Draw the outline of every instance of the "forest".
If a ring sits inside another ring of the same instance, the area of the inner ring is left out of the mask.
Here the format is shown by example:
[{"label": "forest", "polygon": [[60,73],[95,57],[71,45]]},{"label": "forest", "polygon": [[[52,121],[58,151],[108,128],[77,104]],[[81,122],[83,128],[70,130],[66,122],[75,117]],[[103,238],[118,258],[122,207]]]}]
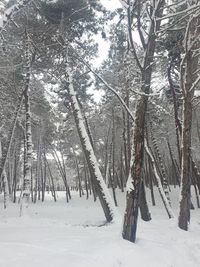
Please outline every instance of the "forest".
[{"label": "forest", "polygon": [[0,237],[0,265],[4,267],[52,267],[56,265],[75,267],[120,267],[155,267],[200,267],[200,172],[200,93],[200,0],[0,0]]}]

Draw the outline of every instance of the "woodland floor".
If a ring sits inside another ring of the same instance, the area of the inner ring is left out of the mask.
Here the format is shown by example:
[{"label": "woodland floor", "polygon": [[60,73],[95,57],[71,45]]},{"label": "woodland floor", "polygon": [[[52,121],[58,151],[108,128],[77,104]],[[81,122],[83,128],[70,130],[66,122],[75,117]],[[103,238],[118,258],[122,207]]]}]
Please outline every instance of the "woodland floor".
[{"label": "woodland floor", "polygon": [[[9,208],[5,211],[1,207],[0,218],[0,267],[57,267],[119,267],[196,267],[200,267],[200,210],[196,208],[192,213],[192,218],[189,231],[185,232],[177,228],[177,219],[168,219],[159,197],[156,192],[157,205],[153,208],[150,202],[149,204],[152,215],[152,222],[147,222],[139,221],[137,240],[136,245],[122,239],[120,234],[121,230],[121,225],[113,224],[101,226],[104,224],[104,217],[98,203],[94,203],[92,197],[86,201],[84,196],[80,199],[77,193],[73,193],[71,202],[67,204],[64,197],[64,193],[61,192],[56,204],[48,194],[44,203],[31,204],[25,216],[19,218],[19,208],[18,204],[10,204]],[[125,194],[118,193],[119,208],[122,215],[124,208],[124,202]],[[178,191],[173,189],[171,193],[172,203],[178,203]],[[176,213],[177,206],[173,207]]]}]

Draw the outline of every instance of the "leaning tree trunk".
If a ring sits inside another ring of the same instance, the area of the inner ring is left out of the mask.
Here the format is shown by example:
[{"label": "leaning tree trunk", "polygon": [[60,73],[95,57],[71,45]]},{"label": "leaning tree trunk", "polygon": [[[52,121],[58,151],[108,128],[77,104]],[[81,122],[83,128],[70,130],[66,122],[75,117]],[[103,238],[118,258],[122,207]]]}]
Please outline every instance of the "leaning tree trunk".
[{"label": "leaning tree trunk", "polygon": [[151,151],[146,140],[145,141],[145,150],[149,158],[151,165],[152,163],[152,168],[156,181],[159,192],[164,205],[166,210],[169,217],[169,218],[173,218],[174,217],[169,200],[166,195],[162,185],[161,179],[159,174],[157,168],[153,155],[151,152]]},{"label": "leaning tree trunk", "polygon": [[5,169],[5,168],[8,158],[9,154],[13,139],[16,126],[16,125],[19,115],[22,106],[23,100],[23,93],[20,97],[18,104],[14,113],[13,116],[14,117],[12,122],[11,127],[9,131],[7,140],[5,146],[5,147],[2,152],[1,166],[0,171],[0,181],[2,178],[3,173]]},{"label": "leaning tree trunk", "polygon": [[155,136],[154,138],[153,129],[152,122],[149,123],[150,127],[151,135],[153,147],[158,159],[158,161],[161,173],[162,180],[162,184],[164,191],[165,194],[168,201],[169,205],[171,205],[170,196],[169,194],[168,181],[166,173],[163,162],[158,145]]},{"label": "leaning tree trunk", "polygon": [[53,197],[55,202],[57,201],[56,197],[56,193],[55,188],[53,176],[50,168],[49,163],[46,157],[46,154],[44,154],[44,158],[46,162],[47,167],[49,174],[49,184],[51,191]]},{"label": "leaning tree trunk", "polygon": [[116,216],[117,212],[112,199],[108,190],[105,183],[99,168],[97,160],[94,154],[94,151],[90,142],[90,139],[86,130],[86,128],[84,124],[84,119],[81,113],[81,112],[74,89],[71,75],[68,68],[67,70],[66,68],[66,90],[67,90],[76,125],[79,136],[84,154],[87,162],[91,177],[93,181],[92,181],[95,185],[98,196],[105,215],[107,221],[109,222],[113,220]]},{"label": "leaning tree trunk", "polygon": [[61,176],[64,184],[65,185],[66,195],[66,200],[68,204],[69,200],[70,198],[71,200],[71,195],[69,187],[67,180],[66,171],[64,167],[66,166],[62,165],[61,161],[56,150],[51,143],[48,142],[51,147],[52,148],[51,153],[55,161]]},{"label": "leaning tree trunk", "polygon": [[200,47],[198,38],[200,33],[200,19],[198,11],[197,14],[191,15],[187,28],[186,28],[184,44],[185,54],[181,64],[181,87],[183,94],[183,117],[182,138],[181,142],[182,142],[181,176],[181,191],[180,206],[178,224],[179,227],[184,230],[188,230],[188,225],[190,221],[190,216],[191,196],[190,192],[191,182],[191,170],[192,166],[191,161],[191,138],[192,116],[192,100],[194,93],[194,91],[200,80],[200,77],[197,76],[198,63],[199,55],[196,51],[198,51]]}]

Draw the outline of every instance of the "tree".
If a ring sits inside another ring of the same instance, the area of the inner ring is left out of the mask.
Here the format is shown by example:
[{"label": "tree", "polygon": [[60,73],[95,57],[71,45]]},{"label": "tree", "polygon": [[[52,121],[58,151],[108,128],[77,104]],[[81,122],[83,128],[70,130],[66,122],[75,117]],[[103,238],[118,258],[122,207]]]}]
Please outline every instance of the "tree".
[{"label": "tree", "polygon": [[183,118],[182,141],[182,145],[181,174],[181,195],[180,206],[179,219],[178,224],[181,229],[186,230],[188,229],[188,224],[190,220],[190,215],[191,195],[190,191],[191,181],[191,139],[192,117],[192,99],[194,95],[194,91],[198,84],[200,80],[198,76],[198,72],[199,56],[197,51],[199,50],[199,42],[197,37],[199,34],[200,21],[199,14],[199,9],[190,16],[188,24],[185,33],[184,46],[184,50],[185,54],[183,59],[182,59],[180,72],[181,74],[181,78],[180,82],[183,95]]},{"label": "tree", "polygon": [[[145,8],[146,4],[139,1],[135,1],[134,4],[128,1],[127,13],[128,19],[128,29],[130,50],[131,50],[135,58],[139,68],[141,72],[141,92],[143,93],[138,100],[135,113],[134,133],[133,142],[133,151],[134,159],[133,164],[131,168],[131,179],[128,184],[126,200],[126,209],[124,217],[123,230],[123,238],[135,243],[136,237],[136,233],[138,217],[139,200],[140,196],[141,179],[141,175],[143,163],[144,146],[144,142],[145,122],[148,99],[148,95],[150,92],[151,79],[153,68],[153,60],[155,51],[156,43],[156,33],[160,28],[160,22],[155,22],[157,17],[161,16],[163,8],[165,1],[159,0],[149,3],[150,7],[150,14],[147,15],[151,18],[149,22],[147,22],[148,28],[148,32],[145,41],[145,37],[142,31],[142,13]],[[140,63],[135,46],[132,35],[132,24],[136,20],[140,37],[140,40],[144,50],[143,60],[142,64]]]},{"label": "tree", "polygon": [[97,162],[89,137],[84,124],[83,119],[78,102],[77,101],[76,94],[73,87],[72,80],[71,76],[70,75],[68,67],[66,70],[66,83],[65,87],[68,93],[72,110],[74,115],[74,119],[76,124],[77,129],[80,139],[82,147],[88,166],[92,180],[94,184],[100,201],[106,218],[107,222],[117,219],[117,212],[114,206],[113,200],[111,198],[108,190],[104,181]]}]

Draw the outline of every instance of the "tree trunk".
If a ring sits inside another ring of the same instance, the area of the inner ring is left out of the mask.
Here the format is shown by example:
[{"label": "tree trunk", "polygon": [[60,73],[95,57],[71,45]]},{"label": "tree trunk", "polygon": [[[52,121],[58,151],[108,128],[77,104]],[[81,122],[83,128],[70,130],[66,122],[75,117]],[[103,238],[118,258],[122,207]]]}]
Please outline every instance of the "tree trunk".
[{"label": "tree trunk", "polygon": [[155,151],[157,156],[160,169],[161,170],[162,184],[164,191],[165,194],[169,204],[171,205],[170,197],[169,195],[168,182],[166,173],[162,158],[161,157],[160,150],[159,152],[159,147],[158,147],[156,139],[153,134],[153,127],[151,122],[150,121],[150,126],[151,132],[152,142],[154,150]]},{"label": "tree trunk", "polygon": [[90,142],[90,139],[87,133],[86,128],[84,124],[84,120],[79,106],[78,103],[72,82],[72,78],[70,74],[69,69],[66,69],[66,87],[71,105],[77,129],[80,139],[82,147],[88,166],[90,173],[92,179],[95,184],[96,190],[101,204],[107,221],[109,222],[112,221],[117,213],[112,199],[107,188],[99,168],[97,160],[94,154],[94,152],[92,146]]},{"label": "tree trunk", "polygon": [[25,53],[26,61],[26,66],[25,89],[23,93],[24,97],[25,113],[26,113],[25,118],[26,116],[25,129],[26,149],[25,173],[24,178],[24,183],[22,195],[22,201],[20,211],[20,215],[22,215],[23,205],[25,204],[27,208],[28,206],[29,199],[30,197],[31,177],[32,154],[32,141],[31,120],[31,114],[30,105],[29,88],[31,71],[30,48],[30,41],[28,36],[26,36],[26,49]]},{"label": "tree trunk", "polygon": [[[136,234],[138,217],[138,212],[140,191],[141,185],[141,177],[143,164],[144,144],[145,120],[148,100],[148,96],[150,89],[151,79],[153,67],[153,59],[155,50],[156,42],[156,31],[160,29],[160,22],[156,22],[156,17],[162,15],[162,8],[165,2],[164,0],[158,1],[153,1],[154,5],[149,16],[151,16],[150,21],[148,36],[146,42],[140,37],[144,49],[144,55],[143,64],[140,63],[135,49],[132,34],[132,24],[133,20],[131,7],[130,1],[127,2],[129,6],[127,10],[128,24],[129,44],[133,53],[138,66],[141,72],[141,90],[142,94],[139,98],[136,106],[134,130],[133,147],[134,160],[131,169],[131,178],[128,182],[128,188],[126,198],[126,209],[124,217],[123,230],[122,234],[123,238],[135,243],[136,238]],[[142,7],[143,3],[139,2],[137,8],[137,18],[139,23],[141,22],[141,17]],[[142,30],[140,27],[140,36],[142,35]],[[138,28],[140,26],[138,23]]]},{"label": "tree trunk", "polygon": [[53,177],[52,174],[48,161],[46,157],[46,155],[43,157],[45,157],[46,165],[47,163],[47,168],[49,172],[50,180],[51,184],[50,185],[52,193],[52,195],[54,199],[55,203],[57,201],[56,196],[55,188],[54,183]]},{"label": "tree trunk", "polygon": [[[4,209],[6,209],[8,205],[9,201],[9,193],[8,182],[7,175],[5,170],[3,170],[2,178],[3,184],[4,200]],[[0,139],[0,161],[2,158],[2,144]]]},{"label": "tree trunk", "polygon": [[192,106],[191,102],[188,98],[184,98],[183,105],[183,120],[182,141],[182,151],[181,182],[181,197],[180,204],[179,219],[178,224],[181,229],[186,230],[188,229],[188,224],[190,220],[190,215],[191,195],[190,191],[191,181],[191,160],[190,156],[191,150],[190,152],[191,144],[191,135],[192,113]]},{"label": "tree trunk", "polygon": [[150,214],[146,198],[146,194],[145,190],[144,181],[141,182],[140,195],[140,204],[139,202],[141,216],[142,220],[146,221],[150,221],[151,219],[151,214]]},{"label": "tree trunk", "polygon": [[173,212],[171,208],[170,204],[163,189],[160,176],[159,176],[156,164],[152,153],[151,152],[150,147],[149,149],[148,144],[146,140],[145,141],[145,150],[147,154],[152,165],[153,171],[156,181],[161,198],[166,209],[167,213],[170,219],[174,217]]},{"label": "tree trunk", "polygon": [[128,185],[126,199],[126,209],[124,217],[123,232],[123,238],[135,243],[137,226],[138,216],[139,200],[141,184],[141,176],[143,163],[144,143],[144,134],[145,120],[145,116],[147,105],[147,97],[142,96],[138,102],[136,109],[135,119],[134,136],[134,160],[133,165],[131,168],[131,181],[128,177]]},{"label": "tree trunk", "polygon": [[199,79],[197,74],[199,54],[194,51],[199,51],[199,42],[198,37],[200,33],[200,19],[198,14],[194,15],[191,15],[186,30],[184,43],[185,55],[182,61],[181,66],[181,87],[183,94],[183,116],[182,139],[182,144],[181,175],[181,191],[180,206],[178,224],[179,227],[184,230],[188,230],[188,225],[190,221],[190,217],[191,195],[190,191],[191,183],[191,170],[192,166],[191,161],[191,138],[192,116],[192,100],[194,93],[194,88],[198,85]]}]

